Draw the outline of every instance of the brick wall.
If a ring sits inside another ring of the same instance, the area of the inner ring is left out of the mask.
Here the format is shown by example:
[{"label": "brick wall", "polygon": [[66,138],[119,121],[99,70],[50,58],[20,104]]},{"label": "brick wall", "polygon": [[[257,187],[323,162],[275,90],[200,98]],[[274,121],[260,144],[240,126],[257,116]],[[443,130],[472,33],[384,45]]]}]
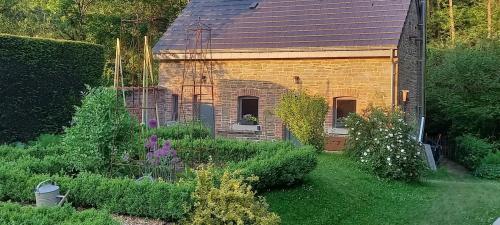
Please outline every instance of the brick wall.
[{"label": "brick wall", "polygon": [[[422,98],[423,90],[422,91],[423,86],[421,80],[421,65],[419,60],[420,58],[421,32],[418,24],[419,20],[416,1],[412,0],[400,40],[400,43],[398,47],[398,68],[399,72],[398,81],[398,105],[402,105],[408,114],[410,119],[414,118],[418,118],[421,113],[419,108],[423,106]],[[409,100],[405,105],[402,101],[402,90],[409,90]]]},{"label": "brick wall", "polygon": [[[215,98],[215,121],[217,134],[227,136],[243,136],[247,138],[270,139],[281,139],[283,135],[283,126],[274,114],[274,107],[286,90],[303,89],[313,94],[320,94],[328,100],[329,110],[325,123],[327,128],[332,127],[333,119],[333,102],[335,97],[354,97],[357,101],[357,110],[359,114],[370,104],[387,107],[391,105],[391,70],[392,64],[390,58],[347,58],[345,59],[311,59],[267,60],[227,60],[214,62]],[[231,132],[231,125],[238,121],[238,96],[254,96],[259,97],[259,120],[263,130],[256,134],[236,132]],[[165,103],[167,116],[172,113],[172,94],[181,95],[181,89],[183,65],[181,61],[162,61],[160,65],[160,86],[167,88]],[[300,80],[299,84],[295,83],[294,76],[298,76]],[[185,107],[185,113],[189,113],[190,109]]]}]

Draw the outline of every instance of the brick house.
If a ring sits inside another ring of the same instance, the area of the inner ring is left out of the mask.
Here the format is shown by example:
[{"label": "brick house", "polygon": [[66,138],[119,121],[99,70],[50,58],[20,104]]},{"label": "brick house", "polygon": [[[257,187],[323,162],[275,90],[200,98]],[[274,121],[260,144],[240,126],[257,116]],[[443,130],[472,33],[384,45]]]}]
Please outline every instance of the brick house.
[{"label": "brick house", "polygon": [[[215,121],[213,122],[216,135],[257,139],[286,139],[287,132],[280,120],[274,114],[274,108],[283,93],[288,90],[302,89],[313,94],[320,94],[327,99],[330,109],[325,120],[326,132],[333,136],[346,134],[341,119],[350,112],[360,112],[370,104],[388,107],[399,105],[413,118],[420,118],[423,114],[423,101],[422,66],[420,62],[423,57],[421,3],[415,0],[351,0],[347,1],[331,0],[192,0],[155,46],[153,50],[155,58],[159,61],[159,85],[166,88],[165,105],[167,120],[179,120],[179,103],[185,54],[186,26],[199,20],[211,27],[211,43],[213,64]],[[249,114],[259,119],[258,125],[242,125],[243,117]]]}]

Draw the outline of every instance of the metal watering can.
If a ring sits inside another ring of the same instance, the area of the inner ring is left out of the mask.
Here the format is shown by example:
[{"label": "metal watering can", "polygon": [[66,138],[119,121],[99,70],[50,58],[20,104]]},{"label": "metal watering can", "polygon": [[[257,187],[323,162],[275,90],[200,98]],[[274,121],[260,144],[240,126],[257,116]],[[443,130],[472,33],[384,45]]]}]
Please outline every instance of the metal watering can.
[{"label": "metal watering can", "polygon": [[57,205],[61,206],[64,202],[69,193],[69,191],[64,195],[60,195],[60,190],[59,186],[58,186],[49,179],[49,180],[42,181],[42,182],[38,184],[35,190],[35,194],[36,204],[37,207],[56,206]]}]

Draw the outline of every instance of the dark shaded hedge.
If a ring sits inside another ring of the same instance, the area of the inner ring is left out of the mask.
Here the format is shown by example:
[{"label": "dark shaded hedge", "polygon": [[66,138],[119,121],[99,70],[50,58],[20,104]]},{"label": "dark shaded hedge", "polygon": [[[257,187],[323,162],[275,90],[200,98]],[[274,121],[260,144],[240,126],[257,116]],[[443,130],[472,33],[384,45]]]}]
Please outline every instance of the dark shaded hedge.
[{"label": "dark shaded hedge", "polygon": [[104,65],[104,52],[102,46],[79,42],[54,40],[24,37],[0,34],[0,143],[7,143],[17,141],[25,141],[33,139],[43,133],[52,133],[62,131],[62,126],[69,126],[75,105],[79,105],[82,97],[81,92],[85,90],[85,85],[96,86],[101,83]]},{"label": "dark shaded hedge", "polygon": [[75,224],[98,225],[119,225],[120,223],[114,220],[110,215],[105,212],[99,211],[93,209],[81,211],[77,211],[73,208],[67,205],[63,207],[52,207],[38,208],[30,206],[22,206],[18,204],[10,203],[0,203],[0,224],[13,224],[36,225],[64,225]]}]

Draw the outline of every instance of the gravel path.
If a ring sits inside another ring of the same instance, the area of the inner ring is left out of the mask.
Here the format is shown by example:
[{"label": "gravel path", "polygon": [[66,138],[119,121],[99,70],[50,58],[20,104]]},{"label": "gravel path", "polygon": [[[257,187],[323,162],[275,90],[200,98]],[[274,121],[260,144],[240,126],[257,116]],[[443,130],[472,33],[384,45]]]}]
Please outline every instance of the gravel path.
[{"label": "gravel path", "polygon": [[128,216],[120,215],[113,215],[113,219],[114,218],[119,221],[124,225],[173,225],[175,224],[170,222],[166,222],[159,220],[149,219],[137,217]]}]

